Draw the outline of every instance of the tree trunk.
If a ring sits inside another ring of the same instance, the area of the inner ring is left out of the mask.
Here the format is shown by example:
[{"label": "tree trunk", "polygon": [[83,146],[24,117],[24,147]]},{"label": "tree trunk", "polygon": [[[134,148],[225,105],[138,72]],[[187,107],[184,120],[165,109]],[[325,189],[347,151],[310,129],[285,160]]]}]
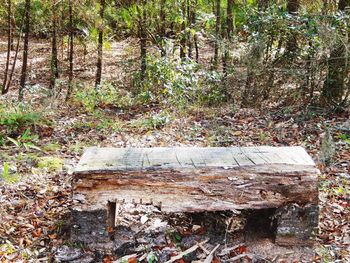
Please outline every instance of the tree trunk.
[{"label": "tree trunk", "polygon": [[191,58],[192,58],[193,44],[193,38],[192,29],[194,25],[192,24],[193,8],[193,2],[192,0],[188,0],[187,3],[187,20],[189,24],[190,31],[188,35],[188,57]]},{"label": "tree trunk", "polygon": [[234,25],[233,16],[233,8],[234,0],[227,0],[227,35],[230,40],[232,37]]},{"label": "tree trunk", "polygon": [[11,43],[11,51],[14,51],[15,50],[14,41],[15,36],[16,26],[15,20],[13,14],[11,14],[11,41],[10,39]]},{"label": "tree trunk", "polygon": [[98,47],[97,66],[96,79],[95,84],[95,88],[97,88],[99,87],[101,83],[102,73],[102,69],[103,49],[103,44],[104,24],[104,18],[105,4],[105,0],[100,0],[100,15],[101,23],[98,30],[99,31],[98,38]]},{"label": "tree trunk", "polygon": [[74,64],[73,65],[74,47],[74,39],[73,20],[73,11],[72,0],[69,0],[69,68],[68,83],[68,87],[66,99],[67,101],[70,97],[72,92],[73,70]]},{"label": "tree trunk", "polygon": [[[347,58],[348,54],[346,45],[342,41],[338,41],[338,42],[331,52],[328,62],[328,73],[325,81],[323,86],[321,102],[326,105],[331,106],[335,106],[339,105],[342,101],[345,91],[346,79],[348,72],[349,67]],[[347,7],[350,7],[350,0],[340,0],[338,6],[338,10],[344,12]]]},{"label": "tree trunk", "polygon": [[341,11],[345,11],[346,7],[348,7],[350,5],[350,1],[348,0],[339,0],[338,6],[338,10]]},{"label": "tree trunk", "polygon": [[269,4],[270,1],[268,0],[258,0],[258,9],[260,10],[264,10],[268,8]]},{"label": "tree trunk", "polygon": [[184,59],[186,55],[186,51],[187,35],[185,31],[186,31],[186,22],[187,18],[186,14],[187,10],[186,5],[187,7],[187,0],[182,0],[182,19],[183,19],[181,27],[181,32],[180,49],[180,58],[183,59]]},{"label": "tree trunk", "polygon": [[218,65],[219,49],[220,28],[221,22],[221,0],[216,0],[215,14],[216,18],[215,32],[216,40],[215,38],[214,53],[214,69],[217,69]]},{"label": "tree trunk", "polygon": [[[295,54],[298,48],[297,37],[295,33],[293,31],[293,33],[289,38],[287,41],[286,52],[291,55]],[[288,0],[287,7],[287,11],[291,16],[295,16],[298,15],[298,12],[300,4],[300,0]]]},{"label": "tree trunk", "polygon": [[160,31],[161,43],[162,47],[161,52],[161,56],[164,57],[166,56],[165,38],[166,32],[166,15],[165,10],[166,0],[161,0],[160,3],[160,20],[161,26]]},{"label": "tree trunk", "polygon": [[51,95],[53,95],[54,90],[56,82],[56,80],[58,77],[58,66],[57,39],[57,17],[56,15],[57,11],[56,4],[57,6],[56,0],[52,0],[52,44],[51,63],[51,76],[50,85]]},{"label": "tree trunk", "polygon": [[140,58],[141,62],[140,73],[140,77],[141,81],[144,81],[146,76],[147,62],[147,37],[146,26],[147,21],[145,7],[145,0],[141,0],[141,9],[139,5],[138,6],[138,15],[139,13],[138,21],[139,29],[140,49]]},{"label": "tree trunk", "polygon": [[7,13],[8,31],[7,38],[8,36],[7,51],[6,63],[5,67],[4,78],[1,92],[2,94],[6,94],[8,92],[7,85],[8,73],[10,60],[11,50],[11,36],[12,32],[11,27],[12,27],[11,18],[12,11],[11,10],[11,0],[8,0],[7,3]]},{"label": "tree trunk", "polygon": [[223,84],[225,97],[228,102],[230,95],[227,89],[228,85],[227,86],[228,70],[229,50],[229,44],[232,37],[233,29],[233,0],[228,0],[227,3],[227,7],[226,12],[227,10],[226,19],[226,23],[224,23],[222,33],[222,37],[225,41],[224,46],[224,53],[222,59],[223,80]]},{"label": "tree trunk", "polygon": [[19,94],[18,98],[21,102],[23,99],[24,91],[26,83],[27,73],[27,65],[28,57],[29,43],[30,23],[30,14],[31,2],[30,0],[26,0],[25,3],[25,10],[24,31],[24,41],[23,54],[23,58],[21,74],[19,92]]}]

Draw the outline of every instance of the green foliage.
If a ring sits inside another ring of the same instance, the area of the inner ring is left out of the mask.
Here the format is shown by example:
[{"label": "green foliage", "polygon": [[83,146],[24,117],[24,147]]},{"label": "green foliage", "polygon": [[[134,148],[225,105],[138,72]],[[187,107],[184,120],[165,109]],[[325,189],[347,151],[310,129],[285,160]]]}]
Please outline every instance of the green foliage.
[{"label": "green foliage", "polygon": [[192,99],[194,94],[193,92],[194,88],[199,86],[198,65],[191,60],[171,59],[167,57],[163,57],[161,58],[150,55],[147,59],[147,65],[146,78],[141,84],[140,81],[136,81],[136,84],[141,86],[141,90],[140,94],[148,94],[148,98],[156,101],[169,98],[171,102],[179,103]]},{"label": "green foliage", "polygon": [[154,130],[159,129],[165,126],[170,120],[170,115],[166,112],[161,112],[157,114],[153,114],[149,116],[143,117],[134,121],[132,121],[130,126],[139,129],[148,131],[150,130]]},{"label": "green foliage", "polygon": [[343,141],[347,144],[350,144],[350,138],[345,134],[340,134],[338,137],[339,139]]},{"label": "green foliage", "polygon": [[38,150],[40,151],[41,149],[37,146],[34,144],[39,141],[37,140],[39,139],[37,135],[33,135],[31,134],[29,129],[26,129],[23,134],[22,134],[15,139],[10,137],[7,137],[8,141],[15,145],[16,147],[20,148],[24,147],[26,150],[33,149]]},{"label": "green foliage", "polygon": [[150,263],[154,263],[158,261],[158,258],[155,253],[152,252],[148,254],[147,258],[147,262]]},{"label": "green foliage", "polygon": [[77,91],[75,95],[73,100],[84,108],[86,112],[92,113],[98,108],[114,108],[123,109],[127,108],[131,106],[133,101],[129,93],[126,92],[122,93],[121,91],[111,84],[104,84],[97,90],[91,87],[86,87]]},{"label": "green foliage", "polygon": [[38,168],[42,169],[46,169],[50,172],[53,172],[61,170],[63,166],[63,161],[61,158],[48,156],[46,157],[42,157],[39,161],[37,165]]},{"label": "green foliage", "polygon": [[3,170],[1,174],[1,177],[5,182],[10,183],[15,183],[19,181],[20,180],[20,176],[16,173],[11,174],[10,172],[10,168],[8,163],[6,161],[3,165]]},{"label": "green foliage", "polygon": [[34,111],[29,107],[27,107],[21,104],[15,105],[0,105],[0,139],[1,137],[1,132],[3,132],[3,137],[5,133],[6,134],[16,133],[20,131],[28,128],[32,126],[40,123],[43,121],[43,117],[41,113]]},{"label": "green foliage", "polygon": [[138,99],[147,102],[151,101],[164,102],[168,102],[174,105],[184,106],[189,102],[193,102],[197,101],[207,104],[218,104],[224,100],[222,81],[222,75],[215,71],[209,71],[201,67],[194,61],[190,59],[183,60],[174,58],[174,59],[167,57],[160,57],[149,55],[147,59],[146,79],[141,82],[137,74],[135,78],[135,85],[139,87]]}]

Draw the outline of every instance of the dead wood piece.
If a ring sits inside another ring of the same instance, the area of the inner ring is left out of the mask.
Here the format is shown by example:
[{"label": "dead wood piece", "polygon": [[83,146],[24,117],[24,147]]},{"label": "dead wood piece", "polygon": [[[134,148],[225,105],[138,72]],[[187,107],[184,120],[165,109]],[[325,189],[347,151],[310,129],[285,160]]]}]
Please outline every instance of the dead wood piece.
[{"label": "dead wood piece", "polygon": [[204,244],[208,242],[208,240],[204,240],[206,241],[200,242],[200,243],[195,245],[179,254],[179,255],[173,257],[165,263],[171,263],[181,259],[182,258],[187,255],[195,251],[199,248],[199,244],[203,245]]},{"label": "dead wood piece", "polygon": [[214,254],[216,250],[220,247],[220,244],[218,244],[210,253],[204,261],[203,263],[211,263],[214,257]]},{"label": "dead wood piece", "polygon": [[227,262],[235,262],[243,258],[248,257],[249,259],[253,259],[254,257],[254,255],[246,253],[242,253],[244,254],[240,254],[227,260]]},{"label": "dead wood piece", "polygon": [[207,250],[204,246],[205,245],[200,244],[199,242],[198,245],[205,254],[208,255],[210,254],[210,251]]},{"label": "dead wood piece", "polygon": [[219,256],[224,256],[230,253],[236,249],[240,247],[245,246],[245,243],[241,243],[239,244],[238,244],[229,248],[226,248],[221,251],[218,255]]}]

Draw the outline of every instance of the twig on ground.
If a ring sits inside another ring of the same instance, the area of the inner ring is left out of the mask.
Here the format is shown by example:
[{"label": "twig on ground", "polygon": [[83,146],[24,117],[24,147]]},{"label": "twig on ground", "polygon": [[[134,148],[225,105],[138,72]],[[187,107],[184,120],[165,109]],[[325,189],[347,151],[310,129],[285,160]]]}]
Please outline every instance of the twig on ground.
[{"label": "twig on ground", "polygon": [[245,245],[245,243],[241,243],[236,245],[235,246],[223,249],[218,255],[219,256],[224,256],[228,254],[234,250],[240,247]]},{"label": "twig on ground", "polygon": [[200,247],[202,251],[207,255],[211,254],[210,253],[210,251],[209,251],[200,243],[198,243],[199,249]]},{"label": "twig on ground", "polygon": [[205,259],[203,263],[211,263],[213,259],[215,251],[219,248],[220,244],[218,244],[210,253],[206,259]]},{"label": "twig on ground", "polygon": [[202,245],[208,242],[210,240],[206,240],[202,242],[195,245],[179,254],[179,255],[173,257],[169,260],[166,262],[164,263],[171,263],[181,259],[182,257],[187,255],[195,251],[199,248],[199,245]]},{"label": "twig on ground", "polygon": [[251,259],[254,257],[252,254],[242,253],[244,254],[241,254],[227,260],[227,262],[234,262],[242,258],[247,257]]}]

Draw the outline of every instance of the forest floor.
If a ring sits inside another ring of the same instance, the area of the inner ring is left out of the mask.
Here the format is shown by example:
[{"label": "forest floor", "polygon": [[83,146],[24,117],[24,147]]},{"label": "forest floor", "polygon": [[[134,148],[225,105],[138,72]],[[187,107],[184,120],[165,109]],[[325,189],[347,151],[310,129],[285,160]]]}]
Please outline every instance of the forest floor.
[{"label": "forest floor", "polygon": [[[266,104],[260,109],[244,109],[228,104],[217,107],[203,107],[199,105],[188,105],[182,108],[165,108],[160,105],[143,106],[139,104],[123,109],[102,105],[92,110],[86,109],[79,100],[74,99],[67,103],[62,103],[63,98],[45,99],[45,88],[40,87],[27,94],[26,101],[37,112],[41,112],[42,118],[31,127],[31,133],[23,138],[23,131],[7,135],[16,139],[7,141],[0,148],[0,170],[9,167],[8,175],[0,177],[0,262],[19,262],[23,261],[46,262],[55,258],[62,261],[68,254],[78,262],[89,262],[89,252],[81,253],[81,248],[77,247],[66,239],[69,210],[72,204],[72,194],[71,190],[72,172],[86,146],[126,147],[183,146],[254,146],[261,145],[282,146],[303,145],[317,163],[322,173],[319,184],[320,190],[320,230],[313,253],[307,252],[308,258],[294,254],[293,250],[283,250],[279,257],[266,254],[258,254],[259,250],[250,250],[250,247],[239,240],[235,249],[228,253],[230,257],[236,257],[250,261],[258,258],[262,262],[350,262],[350,256],[350,155],[350,126],[348,113],[334,115],[295,106],[281,106],[275,103]],[[144,257],[145,262],[155,262],[154,257],[160,259],[165,255],[173,255],[192,247],[193,241],[211,231],[195,224],[180,216],[180,222],[175,223],[177,231],[174,240],[165,240],[162,245],[150,243],[147,250],[131,255],[129,259],[118,260],[102,254],[103,262],[136,262],[140,257]],[[108,79],[117,82],[125,77],[123,67],[113,61],[124,61],[126,69],[130,54],[137,56],[133,50],[137,48],[132,44],[124,42],[115,45],[105,65]],[[45,85],[49,70],[47,62],[48,58],[43,55],[49,47],[36,44],[31,51],[39,56],[32,56],[29,82],[33,85]],[[90,82],[94,75],[93,55],[84,59],[81,50],[77,59],[77,68],[75,76]],[[321,164],[322,142],[327,127],[331,129],[335,150],[332,162],[327,167]],[[217,254],[221,254],[225,247],[225,236],[215,235],[205,246],[211,252],[217,244],[221,245]],[[15,88],[7,95],[0,98],[0,104],[10,112],[17,94]],[[212,221],[214,229],[226,229],[224,221]],[[211,262],[226,262],[217,255]],[[184,257],[180,262],[187,262],[193,259]],[[0,54],[0,66],[3,62],[3,54]],[[65,255],[62,250],[69,250]],[[125,87],[129,84],[124,82]]]}]

